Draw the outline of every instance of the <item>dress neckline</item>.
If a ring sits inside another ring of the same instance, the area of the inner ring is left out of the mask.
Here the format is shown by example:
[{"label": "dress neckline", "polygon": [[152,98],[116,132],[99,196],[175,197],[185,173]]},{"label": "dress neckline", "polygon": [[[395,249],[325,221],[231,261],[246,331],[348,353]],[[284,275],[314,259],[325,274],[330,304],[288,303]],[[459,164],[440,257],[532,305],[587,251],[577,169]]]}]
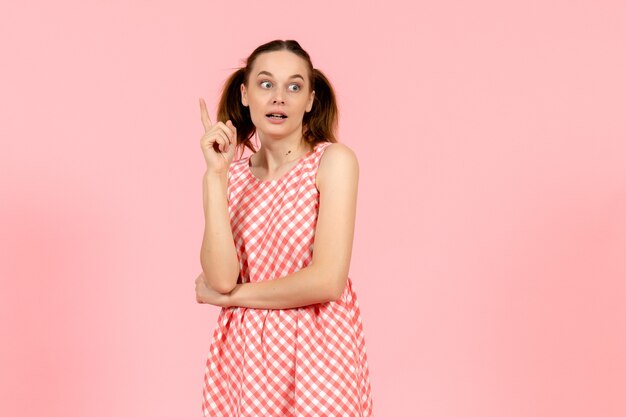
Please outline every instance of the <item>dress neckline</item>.
[{"label": "dress neckline", "polygon": [[300,166],[302,162],[315,153],[319,144],[319,143],[314,146],[312,150],[301,156],[293,167],[280,177],[273,179],[261,179],[254,175],[251,170],[250,161],[252,154],[246,158],[246,171],[249,177],[259,183],[265,183],[274,184],[286,178],[295,172],[296,168]]}]

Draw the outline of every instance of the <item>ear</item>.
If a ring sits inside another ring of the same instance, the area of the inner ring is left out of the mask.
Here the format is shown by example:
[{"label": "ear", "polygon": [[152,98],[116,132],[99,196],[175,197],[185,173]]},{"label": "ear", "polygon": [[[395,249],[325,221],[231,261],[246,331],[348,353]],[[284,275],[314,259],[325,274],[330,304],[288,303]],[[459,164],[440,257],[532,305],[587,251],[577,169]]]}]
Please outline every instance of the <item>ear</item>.
[{"label": "ear", "polygon": [[312,108],[313,103],[314,101],[315,91],[313,90],[310,95],[309,100],[307,103],[306,112],[310,112]]},{"label": "ear", "polygon": [[242,104],[245,106],[248,106],[247,93],[245,85],[242,83],[240,87]]}]

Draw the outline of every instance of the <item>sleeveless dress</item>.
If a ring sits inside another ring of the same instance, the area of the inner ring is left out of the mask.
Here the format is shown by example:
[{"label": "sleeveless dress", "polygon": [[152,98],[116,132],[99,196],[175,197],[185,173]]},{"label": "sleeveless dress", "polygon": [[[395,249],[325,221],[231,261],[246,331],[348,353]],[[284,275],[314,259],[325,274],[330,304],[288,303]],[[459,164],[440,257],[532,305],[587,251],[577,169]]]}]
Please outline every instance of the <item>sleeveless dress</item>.
[{"label": "sleeveless dress", "polygon": [[[350,277],[339,300],[286,309],[265,309],[238,307],[222,307],[212,338],[205,368],[202,409],[204,417],[372,417],[372,399],[364,335],[359,305]],[[280,278],[306,267],[312,260],[314,236],[319,204],[319,192],[315,184],[315,178],[320,159],[330,142],[320,142],[299,160],[293,168],[277,180],[262,180],[253,175],[249,166],[250,156],[231,162],[228,173],[228,205],[232,230],[241,270],[237,283],[254,282]]]}]

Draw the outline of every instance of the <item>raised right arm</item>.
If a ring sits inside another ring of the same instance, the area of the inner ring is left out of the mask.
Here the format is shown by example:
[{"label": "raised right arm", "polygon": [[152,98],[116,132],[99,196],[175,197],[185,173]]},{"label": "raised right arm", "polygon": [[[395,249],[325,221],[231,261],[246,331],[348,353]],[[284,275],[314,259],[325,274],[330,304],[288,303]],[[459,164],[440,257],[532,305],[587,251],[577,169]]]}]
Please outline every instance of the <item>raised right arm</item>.
[{"label": "raised right arm", "polygon": [[203,197],[205,220],[205,226],[200,255],[201,264],[205,279],[207,285],[219,292],[225,294],[231,292],[236,285],[240,269],[230,222],[228,207],[227,188],[228,181],[227,173],[219,174],[206,172],[203,177]]}]

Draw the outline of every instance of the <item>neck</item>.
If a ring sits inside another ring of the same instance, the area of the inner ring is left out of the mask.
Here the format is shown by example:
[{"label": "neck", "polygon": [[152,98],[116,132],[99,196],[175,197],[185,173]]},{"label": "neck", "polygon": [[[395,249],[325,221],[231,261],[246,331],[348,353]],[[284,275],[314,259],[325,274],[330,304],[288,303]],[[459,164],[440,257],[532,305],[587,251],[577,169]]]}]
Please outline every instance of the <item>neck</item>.
[{"label": "neck", "polygon": [[305,141],[301,132],[294,132],[294,134],[280,138],[269,137],[261,133],[258,135],[260,139],[261,145],[256,154],[256,163],[268,167],[278,167],[298,159],[310,151],[312,147]]},{"label": "neck", "polygon": [[299,142],[295,143],[288,143],[281,140],[276,142],[262,143],[260,149],[254,154],[254,158],[250,157],[250,162],[251,166],[262,167],[271,172],[275,171],[282,167],[300,159],[306,154],[312,150],[312,146],[310,145],[301,137]]}]

